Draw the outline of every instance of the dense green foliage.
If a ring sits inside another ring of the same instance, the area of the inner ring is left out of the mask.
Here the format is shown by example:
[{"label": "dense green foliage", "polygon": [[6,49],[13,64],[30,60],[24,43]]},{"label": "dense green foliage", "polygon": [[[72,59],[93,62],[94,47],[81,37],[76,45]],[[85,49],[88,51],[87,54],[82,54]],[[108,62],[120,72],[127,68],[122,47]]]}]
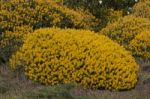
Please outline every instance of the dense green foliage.
[{"label": "dense green foliage", "polygon": [[64,4],[71,7],[75,8],[80,7],[86,7],[90,9],[91,11],[93,9],[94,12],[94,8],[99,8],[99,9],[104,6],[108,8],[120,9],[124,9],[128,7],[132,7],[136,2],[135,0],[72,0],[74,1],[68,0],[64,0]]},{"label": "dense green foliage", "polygon": [[107,25],[108,22],[109,24],[110,20],[106,17],[110,16],[111,11],[110,10],[112,9],[116,11],[118,11],[118,10],[123,12],[124,16],[125,15],[129,12],[131,12],[131,7],[137,2],[134,0],[62,0],[64,1],[64,5],[66,5],[68,7],[75,9],[83,8],[84,9],[89,10],[89,12],[91,12],[95,17],[100,19],[101,20],[101,24],[99,26],[100,30],[101,29]]}]

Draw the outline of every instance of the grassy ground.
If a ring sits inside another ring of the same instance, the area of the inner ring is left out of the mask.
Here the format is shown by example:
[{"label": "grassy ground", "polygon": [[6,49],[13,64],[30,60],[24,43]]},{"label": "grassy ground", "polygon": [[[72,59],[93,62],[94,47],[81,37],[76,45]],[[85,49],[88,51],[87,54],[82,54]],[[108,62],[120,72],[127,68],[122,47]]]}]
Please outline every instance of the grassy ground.
[{"label": "grassy ground", "polygon": [[146,63],[148,64],[141,64],[141,70],[139,75],[139,81],[137,85],[134,89],[127,91],[116,92],[116,91],[100,90],[94,90],[84,89],[73,84],[64,85],[56,86],[50,87],[52,86],[46,86],[31,82],[26,80],[25,77],[18,77],[16,76],[11,72],[9,70],[6,66],[6,65],[1,66],[0,85],[0,99],[150,99],[150,63]]}]

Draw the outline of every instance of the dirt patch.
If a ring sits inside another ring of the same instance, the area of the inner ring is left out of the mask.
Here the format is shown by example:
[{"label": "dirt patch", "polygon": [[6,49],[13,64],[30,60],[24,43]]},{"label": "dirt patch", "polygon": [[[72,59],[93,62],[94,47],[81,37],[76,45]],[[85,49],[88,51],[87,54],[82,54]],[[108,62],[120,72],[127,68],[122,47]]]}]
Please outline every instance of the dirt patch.
[{"label": "dirt patch", "polygon": [[146,72],[150,72],[150,65],[146,66],[145,66],[141,69]]},{"label": "dirt patch", "polygon": [[143,84],[149,84],[150,86],[150,78],[149,78],[145,80],[144,79]]}]

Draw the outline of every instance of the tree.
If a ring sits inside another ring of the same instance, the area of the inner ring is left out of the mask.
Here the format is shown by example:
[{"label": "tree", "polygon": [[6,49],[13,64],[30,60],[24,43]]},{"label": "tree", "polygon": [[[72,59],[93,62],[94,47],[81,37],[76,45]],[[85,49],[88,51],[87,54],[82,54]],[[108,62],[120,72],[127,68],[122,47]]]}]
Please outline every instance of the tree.
[{"label": "tree", "polygon": [[116,10],[116,11],[120,10],[123,11],[124,15],[129,13],[126,12],[128,12],[132,9],[129,9],[138,1],[136,0],[64,0],[63,4],[67,6],[68,7],[75,9],[79,9],[81,8],[85,10],[89,10],[89,12],[91,12],[95,17],[100,19],[101,20],[102,20],[101,24],[102,23],[100,27],[102,28],[106,26],[106,24],[110,21],[107,18],[108,15],[109,17],[110,13],[110,9]]}]

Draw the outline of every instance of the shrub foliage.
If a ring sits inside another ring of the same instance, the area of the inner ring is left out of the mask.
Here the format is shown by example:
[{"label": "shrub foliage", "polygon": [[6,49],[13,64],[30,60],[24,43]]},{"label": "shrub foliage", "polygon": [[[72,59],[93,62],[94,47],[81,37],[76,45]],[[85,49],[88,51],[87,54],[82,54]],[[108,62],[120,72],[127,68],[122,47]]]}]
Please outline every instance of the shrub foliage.
[{"label": "shrub foliage", "polygon": [[55,26],[63,28],[78,28],[91,29],[96,25],[97,25],[98,20],[97,22],[96,18],[86,11],[81,11],[83,10],[77,11],[73,10],[66,8],[68,7],[63,7],[48,1],[44,0],[1,0],[0,5],[0,30],[1,32],[7,30],[14,30],[12,29],[16,26],[27,25],[33,26],[34,29],[44,27],[50,27]]},{"label": "shrub foliage", "polygon": [[134,16],[126,16],[122,18],[121,18],[117,21],[108,25],[106,28],[102,29],[102,31],[100,31],[100,33],[105,35],[109,37],[113,40],[117,42],[122,45],[128,49],[128,46],[131,40],[133,40],[138,33],[139,35],[142,31],[149,30],[150,28],[150,21],[148,19],[142,18],[138,18]]},{"label": "shrub foliage", "polygon": [[138,3],[134,5],[133,10],[133,15],[137,16],[138,17],[148,18],[150,21],[150,1],[148,0],[144,2],[144,1]]},{"label": "shrub foliage", "polygon": [[133,58],[128,51],[125,50],[125,49],[105,36],[96,34],[90,31],[85,30],[81,30],[67,29],[63,30],[56,28],[48,29],[50,28],[41,29],[37,30],[33,33],[29,34],[23,45],[18,52],[14,54],[10,60],[10,65],[12,69],[17,71],[21,69],[25,71],[25,75],[30,79],[47,85],[48,84],[53,85],[57,84],[74,82],[87,88],[99,88],[114,89],[119,90],[130,89],[134,87],[137,81],[138,71],[138,66]]},{"label": "shrub foliage", "polygon": [[2,58],[6,61],[7,61],[12,54],[13,53],[22,46],[23,42],[23,39],[27,36],[24,36],[30,33],[34,31],[33,30],[32,27],[28,26],[18,26],[16,27],[15,27],[13,32],[11,31],[6,31],[2,33],[0,41],[0,50],[1,50],[0,54]]},{"label": "shrub foliage", "polygon": [[150,59],[150,31],[146,31],[144,32],[143,32],[136,36],[130,43],[130,47],[133,53],[133,55],[138,57],[146,59]]}]

